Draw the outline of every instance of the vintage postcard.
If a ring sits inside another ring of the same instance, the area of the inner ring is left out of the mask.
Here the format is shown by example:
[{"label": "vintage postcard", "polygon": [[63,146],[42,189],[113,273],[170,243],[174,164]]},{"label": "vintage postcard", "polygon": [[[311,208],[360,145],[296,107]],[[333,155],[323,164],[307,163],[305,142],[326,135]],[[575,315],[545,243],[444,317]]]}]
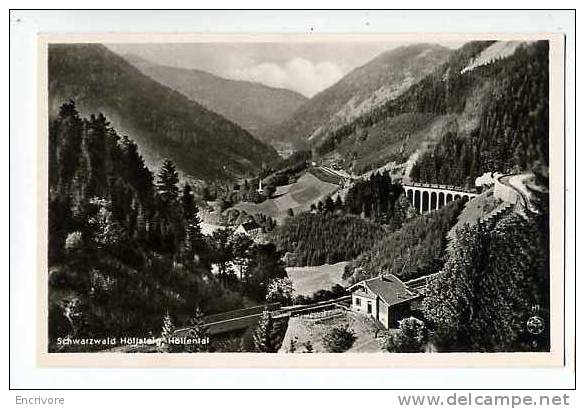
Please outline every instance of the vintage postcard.
[{"label": "vintage postcard", "polygon": [[253,34],[95,34],[48,34],[39,36],[39,224],[47,232],[39,243],[38,364],[44,366],[284,367],[563,366],[564,216],[564,36],[557,34]]}]

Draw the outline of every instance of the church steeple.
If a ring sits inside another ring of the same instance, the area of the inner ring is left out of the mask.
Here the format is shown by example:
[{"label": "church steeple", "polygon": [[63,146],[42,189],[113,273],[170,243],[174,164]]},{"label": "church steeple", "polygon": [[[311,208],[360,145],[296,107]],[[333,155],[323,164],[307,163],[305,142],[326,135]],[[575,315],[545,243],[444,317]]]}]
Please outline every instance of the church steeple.
[{"label": "church steeple", "polygon": [[262,179],[259,179],[259,185],[258,190],[257,188],[258,193],[264,193],[264,191],[262,185]]}]

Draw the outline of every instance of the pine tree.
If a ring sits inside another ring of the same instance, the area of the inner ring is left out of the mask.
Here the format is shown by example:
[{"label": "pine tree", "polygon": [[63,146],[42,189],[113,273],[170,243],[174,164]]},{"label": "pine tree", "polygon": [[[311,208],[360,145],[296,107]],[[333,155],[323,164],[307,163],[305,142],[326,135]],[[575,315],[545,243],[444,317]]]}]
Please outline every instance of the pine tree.
[{"label": "pine tree", "polygon": [[337,195],[335,202],[335,208],[336,210],[340,210],[343,209],[343,203],[340,195]]},{"label": "pine tree", "polygon": [[230,245],[232,249],[232,254],[233,262],[237,265],[240,275],[240,279],[243,279],[243,275],[248,263],[249,263],[252,253],[254,242],[250,237],[245,234],[234,234],[230,239]]},{"label": "pine tree", "polygon": [[196,208],[192,189],[189,183],[185,183],[182,192],[181,199],[185,220],[190,220]]},{"label": "pine tree", "polygon": [[324,208],[325,212],[333,212],[334,208],[335,210],[335,205],[331,197],[329,196],[327,196],[326,200],[325,198]]},{"label": "pine tree", "polygon": [[174,334],[175,328],[174,324],[170,315],[167,310],[166,316],[164,316],[162,329],[161,334],[161,350],[164,352],[171,352],[174,344],[171,343],[171,339],[173,338]]},{"label": "pine tree", "polygon": [[179,177],[177,172],[175,166],[172,161],[167,159],[163,163],[163,165],[158,175],[157,188],[159,193],[165,200],[169,201],[177,199],[179,190],[177,186],[179,182]]},{"label": "pine tree", "polygon": [[199,216],[197,207],[194,200],[191,186],[187,182],[184,186],[181,197],[181,202],[183,207],[183,211],[185,227],[185,232],[183,246],[184,257],[191,263],[196,255],[199,262],[206,265],[209,257],[207,246],[205,242],[204,236],[201,230],[201,220]]},{"label": "pine tree", "polygon": [[207,350],[206,340],[208,336],[207,328],[205,326],[205,316],[202,311],[198,306],[195,311],[194,316],[189,320],[189,324],[191,327],[188,333],[191,338],[200,342],[201,343],[194,343],[189,346],[189,352],[201,352]]},{"label": "pine tree", "polygon": [[126,239],[126,232],[124,226],[119,223],[113,216],[111,201],[97,197],[90,200],[90,203],[97,208],[95,215],[88,220],[88,224],[92,227],[93,233],[92,238],[98,248],[114,248]]},{"label": "pine tree", "polygon": [[268,310],[265,310],[262,315],[254,332],[253,337],[254,344],[256,351],[260,352],[271,353],[277,352],[274,337],[274,322]]},{"label": "pine tree", "polygon": [[196,307],[195,312],[192,318],[190,319],[189,324],[193,327],[194,333],[197,336],[205,336],[206,332],[207,332],[205,328],[204,329],[205,320],[205,316],[200,307]]},{"label": "pine tree", "polygon": [[232,229],[225,228],[216,230],[211,234],[213,244],[212,255],[212,261],[217,265],[221,276],[227,276],[230,272],[229,264],[233,257],[233,250],[231,237],[233,233]]},{"label": "pine tree", "polygon": [[143,238],[146,234],[149,228],[147,217],[144,206],[138,204],[138,208],[136,214],[135,234],[135,238]]}]

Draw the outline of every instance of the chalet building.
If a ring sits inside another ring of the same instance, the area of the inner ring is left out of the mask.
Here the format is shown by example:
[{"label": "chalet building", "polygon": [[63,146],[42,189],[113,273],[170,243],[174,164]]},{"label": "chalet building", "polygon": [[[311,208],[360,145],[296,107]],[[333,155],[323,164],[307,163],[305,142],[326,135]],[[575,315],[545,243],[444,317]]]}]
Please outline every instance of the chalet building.
[{"label": "chalet building", "polygon": [[408,288],[402,281],[392,274],[388,274],[361,281],[353,285],[348,288],[352,295],[352,309],[359,312],[370,315],[383,325],[386,329],[398,327],[398,321],[411,315],[411,303],[421,296]]},{"label": "chalet building", "polygon": [[257,237],[261,232],[262,234],[262,229],[260,225],[254,221],[249,221],[239,225],[235,230],[234,233],[237,234],[244,234],[250,237]]}]

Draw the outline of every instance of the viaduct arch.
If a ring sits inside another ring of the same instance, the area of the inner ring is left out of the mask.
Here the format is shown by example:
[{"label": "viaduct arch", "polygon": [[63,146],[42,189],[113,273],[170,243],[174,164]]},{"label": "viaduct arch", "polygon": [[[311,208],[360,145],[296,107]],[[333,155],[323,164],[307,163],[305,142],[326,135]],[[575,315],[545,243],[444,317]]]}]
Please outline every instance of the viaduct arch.
[{"label": "viaduct arch", "polygon": [[403,183],[403,187],[410,203],[422,213],[428,212],[439,209],[452,201],[460,199],[467,201],[477,196],[477,192],[472,190],[454,186],[433,184],[417,183]]}]

